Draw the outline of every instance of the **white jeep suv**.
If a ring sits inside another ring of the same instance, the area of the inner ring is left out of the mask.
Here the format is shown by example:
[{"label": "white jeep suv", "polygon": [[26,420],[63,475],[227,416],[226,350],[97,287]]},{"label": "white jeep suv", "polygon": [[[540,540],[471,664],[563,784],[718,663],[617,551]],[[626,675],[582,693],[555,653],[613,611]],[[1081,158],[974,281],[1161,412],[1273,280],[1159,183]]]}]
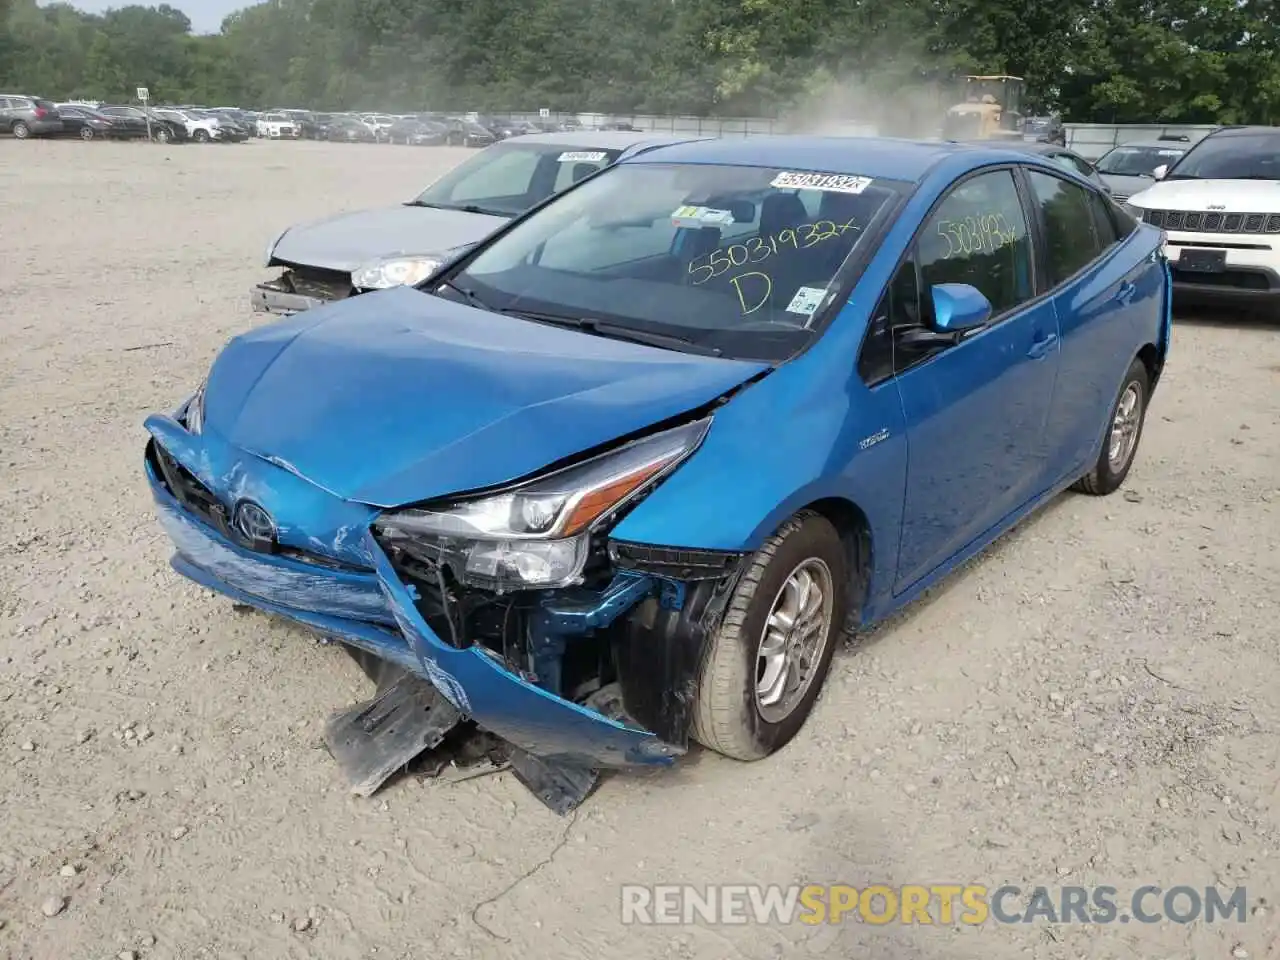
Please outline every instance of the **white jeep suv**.
[{"label": "white jeep suv", "polygon": [[1224,127],[1209,134],[1167,169],[1156,168],[1157,183],[1131,196],[1125,205],[1134,216],[1167,232],[1166,247],[1174,282],[1175,303],[1265,308],[1280,303],[1280,127]]}]

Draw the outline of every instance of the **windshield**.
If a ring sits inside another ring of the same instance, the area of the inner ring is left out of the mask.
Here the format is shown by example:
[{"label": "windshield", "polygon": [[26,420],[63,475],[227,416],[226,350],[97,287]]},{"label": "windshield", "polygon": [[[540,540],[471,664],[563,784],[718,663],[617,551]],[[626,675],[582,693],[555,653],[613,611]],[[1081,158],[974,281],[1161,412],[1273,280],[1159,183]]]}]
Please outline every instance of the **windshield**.
[{"label": "windshield", "polygon": [[621,151],[617,149],[598,149],[562,143],[554,144],[509,143],[495,145],[455,168],[427,188],[412,204],[416,205],[467,210],[499,216],[515,216],[613,162]]},{"label": "windshield", "polygon": [[538,212],[489,245],[439,291],[497,311],[524,314],[543,321],[611,327],[620,339],[663,338],[671,348],[770,360],[784,360],[815,336],[816,317],[836,291],[835,274],[852,251],[879,227],[879,217],[907,185],[844,174],[800,173],[758,167],[645,163],[616,166]]},{"label": "windshield", "polygon": [[1097,163],[1097,169],[1100,173],[1121,176],[1151,176],[1157,167],[1174,163],[1185,151],[1180,149],[1145,145],[1136,146],[1124,145],[1115,148],[1103,156]]},{"label": "windshield", "polygon": [[1280,180],[1280,133],[1263,133],[1207,137],[1191,149],[1172,167],[1166,179],[1251,179]]}]

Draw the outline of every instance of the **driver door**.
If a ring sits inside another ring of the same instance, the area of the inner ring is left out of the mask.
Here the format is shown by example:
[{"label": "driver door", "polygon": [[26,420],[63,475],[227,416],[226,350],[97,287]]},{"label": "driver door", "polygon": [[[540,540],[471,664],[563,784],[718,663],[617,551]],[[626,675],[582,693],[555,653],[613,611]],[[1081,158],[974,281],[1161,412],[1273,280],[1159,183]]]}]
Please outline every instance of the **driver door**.
[{"label": "driver door", "polygon": [[942,283],[967,283],[979,289],[994,306],[991,321],[954,344],[915,349],[894,340],[893,364],[905,418],[908,464],[895,594],[906,590],[957,554],[1037,493],[1045,485],[1047,472],[1045,434],[1059,359],[1058,325],[1052,298],[1035,299],[1032,247],[1025,210],[1010,168],[975,175],[956,185],[931,214],[917,240],[913,259],[903,266],[914,271],[918,284],[918,318],[927,326],[932,320],[931,286]]}]

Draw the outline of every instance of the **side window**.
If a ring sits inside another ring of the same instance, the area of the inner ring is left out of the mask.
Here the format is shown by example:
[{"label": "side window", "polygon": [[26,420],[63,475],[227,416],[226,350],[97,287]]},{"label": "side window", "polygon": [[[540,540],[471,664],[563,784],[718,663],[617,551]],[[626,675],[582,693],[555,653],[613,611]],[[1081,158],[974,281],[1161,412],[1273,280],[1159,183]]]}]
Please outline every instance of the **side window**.
[{"label": "side window", "polygon": [[921,326],[918,279],[915,261],[909,258],[900,265],[873,314],[858,361],[859,374],[870,387],[913,364],[916,358],[907,353],[898,357],[895,371],[895,335],[898,330]]},{"label": "side window", "polygon": [[1067,280],[1102,252],[1103,246],[1098,237],[1089,191],[1059,178],[1044,173],[1028,171],[1028,175],[1034,198],[1040,209],[1045,225],[1045,254],[1048,270],[1048,282],[1052,286]]},{"label": "side window", "polygon": [[918,242],[918,259],[923,287],[920,300],[929,305],[929,287],[944,283],[963,283],[973,285],[986,296],[993,306],[993,315],[998,316],[1031,298],[1034,293],[1031,248],[1025,215],[1011,170],[1001,170],[972,177],[957,185],[936,209],[925,226]]}]

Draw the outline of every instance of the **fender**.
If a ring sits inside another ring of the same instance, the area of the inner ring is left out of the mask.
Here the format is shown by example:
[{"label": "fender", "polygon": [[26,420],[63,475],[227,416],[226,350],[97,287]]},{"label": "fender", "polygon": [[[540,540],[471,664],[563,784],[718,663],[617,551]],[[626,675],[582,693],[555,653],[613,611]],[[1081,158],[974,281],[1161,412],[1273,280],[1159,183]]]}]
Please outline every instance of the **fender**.
[{"label": "fender", "polygon": [[[638,505],[610,533],[618,540],[655,546],[746,552],[754,551],[788,517],[806,505],[828,498],[838,498],[856,505],[870,520],[876,570],[891,579],[896,557],[904,495],[907,446],[901,402],[894,380],[868,389],[855,370],[867,309],[850,301],[819,344],[736,395],[717,412],[700,449]],[[786,428],[761,435],[759,423],[784,423]],[[882,586],[873,570],[872,595]]]}]

